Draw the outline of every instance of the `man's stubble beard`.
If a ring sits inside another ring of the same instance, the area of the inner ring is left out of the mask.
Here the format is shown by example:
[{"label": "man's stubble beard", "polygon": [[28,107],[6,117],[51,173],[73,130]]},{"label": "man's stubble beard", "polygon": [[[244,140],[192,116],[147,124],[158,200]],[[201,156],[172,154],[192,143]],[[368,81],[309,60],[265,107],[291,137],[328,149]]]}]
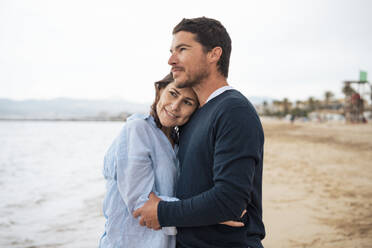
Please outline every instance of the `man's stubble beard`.
[{"label": "man's stubble beard", "polygon": [[181,88],[194,87],[200,84],[202,80],[208,77],[210,73],[209,72],[206,67],[205,69],[205,67],[197,73],[194,77],[187,77],[185,81],[181,82],[178,82],[176,78],[175,81],[175,83],[177,88]]}]

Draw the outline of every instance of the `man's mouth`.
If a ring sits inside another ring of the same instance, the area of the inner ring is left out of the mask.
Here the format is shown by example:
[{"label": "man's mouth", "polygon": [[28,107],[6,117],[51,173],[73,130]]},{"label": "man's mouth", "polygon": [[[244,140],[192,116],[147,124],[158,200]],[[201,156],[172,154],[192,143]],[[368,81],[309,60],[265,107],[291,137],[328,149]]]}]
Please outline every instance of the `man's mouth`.
[{"label": "man's mouth", "polygon": [[172,73],[182,71],[183,71],[185,70],[181,67],[172,67],[171,71]]}]

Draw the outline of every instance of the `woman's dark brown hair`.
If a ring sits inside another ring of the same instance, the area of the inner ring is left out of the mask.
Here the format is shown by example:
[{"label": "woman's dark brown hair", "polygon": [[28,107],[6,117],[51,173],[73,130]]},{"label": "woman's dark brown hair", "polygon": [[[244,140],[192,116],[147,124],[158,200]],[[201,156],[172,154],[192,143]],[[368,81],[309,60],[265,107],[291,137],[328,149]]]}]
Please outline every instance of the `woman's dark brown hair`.
[{"label": "woman's dark brown hair", "polygon": [[173,77],[171,73],[169,73],[161,80],[154,83],[155,87],[155,99],[151,107],[150,115],[153,117],[158,128],[162,129],[162,125],[161,123],[156,109],[158,102],[160,98],[160,93],[161,89],[165,89],[168,84],[173,82],[174,81]]}]

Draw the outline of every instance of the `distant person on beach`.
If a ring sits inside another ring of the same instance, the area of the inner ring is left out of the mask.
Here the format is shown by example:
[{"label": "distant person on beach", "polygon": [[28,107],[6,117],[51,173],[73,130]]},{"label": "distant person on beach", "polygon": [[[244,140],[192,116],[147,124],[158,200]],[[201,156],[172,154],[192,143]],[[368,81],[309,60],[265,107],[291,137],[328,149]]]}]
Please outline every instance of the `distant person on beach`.
[{"label": "distant person on beach", "polygon": [[[180,128],[180,139],[178,155],[180,166],[180,173],[176,188],[176,196],[181,201],[168,201],[151,193],[150,200],[132,214],[139,218],[139,224],[156,230],[172,226],[177,226],[177,247],[214,247],[244,247],[259,248],[263,247],[261,241],[265,235],[264,225],[262,221],[262,179],[264,134],[259,118],[253,106],[241,93],[229,86],[227,82],[231,45],[229,34],[219,21],[203,17],[202,18],[184,19],[173,29],[173,40],[171,46],[171,55],[168,62],[178,88],[192,87],[197,96],[200,106],[193,115],[189,122]],[[246,210],[246,215],[242,218],[246,226],[233,228],[215,224],[228,220],[240,220],[242,210]]]},{"label": "distant person on beach", "polygon": [[[131,214],[134,210],[143,205],[148,199],[150,192],[154,192],[162,199],[168,201],[174,201],[179,199],[173,197],[178,173],[178,162],[176,157],[178,137],[178,128],[186,123],[199,104],[195,92],[190,88],[176,88],[171,73],[162,80],[155,83],[156,96],[149,115],[132,115],[124,125],[121,132],[110,147],[105,156],[103,173],[106,180],[107,193],[104,200],[103,211],[106,219],[105,232],[100,241],[99,248],[123,248],[134,247],[175,248],[175,241],[176,227],[170,227],[164,228],[160,231],[155,231],[139,225],[138,221]],[[221,224],[233,226],[240,226],[244,223],[229,221]]]}]

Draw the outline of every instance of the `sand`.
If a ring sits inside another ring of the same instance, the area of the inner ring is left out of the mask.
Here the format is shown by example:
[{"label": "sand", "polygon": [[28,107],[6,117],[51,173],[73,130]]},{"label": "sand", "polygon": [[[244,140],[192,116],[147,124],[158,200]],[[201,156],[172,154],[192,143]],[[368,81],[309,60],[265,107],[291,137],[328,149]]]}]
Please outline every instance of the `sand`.
[{"label": "sand", "polygon": [[268,119],[262,119],[265,133],[265,152],[264,163],[263,196],[264,221],[266,228],[267,235],[263,243],[267,248],[310,247],[334,248],[339,247],[372,247],[372,124],[356,125],[337,123],[302,123],[298,122],[293,124],[287,122]]},{"label": "sand", "polygon": [[[287,122],[263,119],[265,134],[265,150],[263,194],[264,222],[266,226],[267,235],[263,242],[266,248],[333,248],[354,247],[363,248],[372,247],[372,124],[362,125],[347,125],[339,123],[303,123],[297,122],[293,125]],[[102,214],[102,203],[105,192],[105,182],[102,175],[102,161],[105,151],[121,128],[122,123],[80,122],[0,122],[0,138],[2,146],[0,150],[0,184],[2,188],[0,207],[0,247],[29,248],[33,247],[44,248],[56,247],[61,248],[84,248],[97,247],[104,228],[104,218]]]}]

